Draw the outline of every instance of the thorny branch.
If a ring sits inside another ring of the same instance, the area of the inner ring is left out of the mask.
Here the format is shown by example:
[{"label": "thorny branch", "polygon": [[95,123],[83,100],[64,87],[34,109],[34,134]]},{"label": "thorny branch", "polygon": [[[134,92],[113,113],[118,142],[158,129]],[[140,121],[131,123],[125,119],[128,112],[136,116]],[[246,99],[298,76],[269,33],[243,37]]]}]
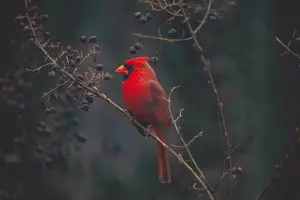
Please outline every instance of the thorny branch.
[{"label": "thorny branch", "polygon": [[[193,141],[194,141],[197,136],[193,139],[187,144],[182,137],[179,131],[179,128],[173,118],[174,125],[179,135],[184,146],[185,146],[188,153],[194,164],[197,169],[198,173],[183,159],[182,155],[178,153],[169,146],[163,142],[152,132],[130,116],[131,115],[118,105],[107,96],[103,93],[99,91],[97,87],[85,82],[81,79],[77,77],[74,73],[76,70],[72,73],[67,71],[65,67],[59,67],[60,74],[68,78],[67,82],[71,81],[78,84],[85,90],[90,92],[99,98],[103,100],[113,107],[122,114],[132,121],[134,124],[150,134],[152,137],[160,143],[167,149],[177,158],[180,163],[184,165],[187,169],[196,179],[202,187],[202,190],[206,192],[210,200],[217,200],[216,196],[214,195],[211,187],[208,183],[203,174],[195,162],[187,146]],[[49,54],[45,48],[45,46],[41,43],[36,34],[36,30],[33,25],[31,15],[30,17],[28,11],[25,16],[29,24],[30,29],[33,37],[33,42],[37,48],[41,50],[44,55],[50,62],[38,68],[29,70],[34,72],[39,71],[44,67],[49,66],[60,66],[58,62],[59,58],[55,59]],[[50,91],[43,95],[48,95],[56,89],[62,85],[58,85],[58,86]],[[29,10],[28,3],[31,0],[25,0],[25,5],[27,10]],[[82,61],[89,57],[89,53]],[[63,50],[62,54],[66,53]],[[62,83],[66,85],[66,82]],[[174,89],[170,92],[172,93]],[[96,52],[90,53],[92,54]],[[171,97],[171,93],[169,97]]]},{"label": "thorny branch", "polygon": [[174,39],[163,37],[153,36],[140,34],[138,33],[132,33],[133,35],[141,38],[145,38],[159,40],[169,42],[171,43],[178,42],[188,41],[192,39],[191,37],[178,39]]},{"label": "thorny branch", "polygon": [[[220,99],[217,90],[212,74],[210,68],[210,64],[208,60],[206,60],[203,49],[200,45],[199,43],[196,35],[203,25],[203,23],[201,23],[194,31],[189,21],[190,20],[187,20],[186,23],[194,42],[194,44],[198,50],[199,51],[201,60],[204,65],[204,69],[208,75],[210,84],[211,84],[218,106],[218,111],[220,119],[222,129],[226,143],[226,158],[225,162],[227,163],[228,171],[229,172],[231,172],[233,167],[232,164],[231,151],[231,147],[230,140],[228,136],[228,133],[225,118],[223,111],[223,104]],[[188,19],[187,13],[186,12],[183,6],[181,6],[181,10],[184,15],[184,19]],[[232,197],[231,185],[231,181],[229,181],[229,191],[228,189],[229,195],[229,199],[233,198]],[[208,6],[208,8],[203,20],[204,21],[205,21],[208,15],[210,6]],[[212,0],[210,0],[209,4],[211,4]],[[231,177],[229,177],[229,180],[231,180]]]},{"label": "thorny branch", "polygon": [[[189,12],[190,7],[186,6],[183,0],[173,1],[173,3],[167,3],[167,1],[154,0],[142,1],[151,6],[153,10],[160,11],[162,10],[172,14],[169,9],[180,11],[181,15],[179,15],[177,11],[175,17],[181,16],[189,31],[190,37],[183,39],[176,39],[178,40],[171,39],[145,35],[134,33],[134,35],[145,38],[156,39],[163,41],[170,42],[181,42],[187,40],[193,40],[194,46],[199,52],[200,59],[203,63],[204,71],[208,74],[209,82],[212,88],[215,98],[217,102],[218,110],[222,131],[225,139],[226,149],[226,157],[225,161],[227,165],[228,171],[224,173],[229,176],[229,199],[233,198],[232,197],[231,187],[231,183],[233,168],[231,154],[232,156],[232,148],[229,137],[225,118],[223,110],[223,104],[218,94],[217,90],[211,71],[210,66],[210,62],[205,58],[204,51],[197,38],[197,34],[205,23],[211,11],[211,7],[214,0],[209,0],[206,6],[206,11],[204,16],[200,24],[196,28],[192,28],[191,21],[192,16]],[[202,173],[198,170],[200,174]],[[160,9],[156,8],[159,7]]]},{"label": "thorny branch", "polygon": [[68,83],[70,80],[70,79],[67,80],[63,82],[64,83],[59,84],[55,87],[49,91],[48,92],[44,92],[41,98],[46,97],[44,96],[48,96],[48,101],[49,101],[51,93],[54,92],[54,91]]},{"label": "thorny branch", "polygon": [[[274,175],[270,178],[256,197],[255,200],[261,200],[265,195],[275,180],[279,177],[280,173],[280,170],[283,166],[289,157],[295,152],[295,148],[293,148],[286,153],[281,160],[276,166],[275,164],[275,171]],[[293,31],[292,38],[292,40],[291,40],[286,44],[283,42],[277,37],[275,37],[276,41],[285,49],[285,52],[281,53],[281,55],[288,54],[290,54],[298,60],[300,60],[300,55],[292,50],[291,49],[291,45],[293,40],[297,40],[296,41],[300,40],[300,37],[296,34],[298,34],[298,32],[295,28]],[[300,132],[299,128],[296,128],[296,133],[297,141],[298,145],[300,141]]]},{"label": "thorny branch", "polygon": [[[269,189],[273,182],[278,178],[280,174],[280,170],[283,166],[289,157],[295,152],[295,148],[294,148],[290,150],[283,156],[283,157],[280,162],[276,165],[275,166],[275,171],[274,175],[270,178],[264,186],[263,188],[256,197],[255,200],[261,200]],[[300,132],[299,128],[296,129],[297,145],[299,145],[300,141]]]},{"label": "thorny branch", "polygon": [[275,37],[276,41],[286,50],[284,53],[289,53],[295,57],[296,59],[300,60],[300,55],[291,50],[290,46],[292,42],[293,41],[289,41],[288,44],[286,44],[283,42],[277,37]]},{"label": "thorny branch", "polygon": [[171,97],[175,89],[177,89],[179,86],[175,87],[173,87],[170,92],[168,98],[168,107],[171,118],[171,119],[181,141],[183,145],[183,146],[188,154],[189,158],[192,162],[197,171],[198,171],[199,175],[201,178],[202,179],[200,183],[201,183],[202,189],[206,190],[208,194],[211,199],[216,199],[216,196],[214,195],[214,191],[208,182],[203,173],[201,169],[200,169],[188,147],[191,142],[195,139],[193,139],[188,143],[185,141],[180,131],[180,128],[177,123],[178,119],[180,119],[182,116],[183,109],[180,109],[179,115],[175,120],[171,107]]}]

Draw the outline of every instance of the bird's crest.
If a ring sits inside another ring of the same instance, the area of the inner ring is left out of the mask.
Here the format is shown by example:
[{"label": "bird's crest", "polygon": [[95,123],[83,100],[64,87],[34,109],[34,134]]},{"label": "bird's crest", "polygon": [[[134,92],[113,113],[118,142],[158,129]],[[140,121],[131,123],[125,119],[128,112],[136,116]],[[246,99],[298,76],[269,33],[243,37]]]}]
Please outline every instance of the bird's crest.
[{"label": "bird's crest", "polygon": [[125,65],[132,66],[136,66],[140,64],[143,64],[149,60],[149,57],[134,57],[136,58],[132,58],[126,61],[125,64]]}]

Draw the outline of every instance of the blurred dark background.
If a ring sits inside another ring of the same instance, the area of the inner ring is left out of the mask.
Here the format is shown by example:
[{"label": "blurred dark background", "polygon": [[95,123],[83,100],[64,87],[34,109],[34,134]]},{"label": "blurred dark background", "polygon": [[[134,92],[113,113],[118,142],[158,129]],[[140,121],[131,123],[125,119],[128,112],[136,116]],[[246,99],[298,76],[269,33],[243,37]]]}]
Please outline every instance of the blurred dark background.
[{"label": "blurred dark background", "polygon": [[[55,79],[47,76],[47,72],[38,75],[24,72],[24,68],[37,66],[42,63],[41,53],[29,44],[20,24],[15,21],[15,17],[24,11],[23,0],[5,1],[1,9],[1,65],[0,69],[1,99],[0,114],[1,120],[0,143],[0,199],[30,199],[57,200],[61,199],[84,200],[105,199],[109,200],[122,199],[195,199],[200,198],[188,189],[193,185],[193,178],[171,155],[170,158],[173,181],[172,185],[162,185],[157,181],[155,143],[150,140],[142,140],[128,121],[112,108],[100,100],[96,100],[89,112],[80,112],[76,103],[68,105],[68,112],[57,113],[54,118],[49,120],[45,115],[41,93],[55,86]],[[299,62],[289,55],[278,56],[284,51],[275,40],[276,35],[286,43],[291,39],[294,28],[299,28],[299,2],[290,0],[283,1],[259,0],[240,0],[236,6],[222,13],[222,19],[209,21],[200,34],[200,40],[212,65],[212,69],[220,96],[224,104],[229,133],[233,144],[240,145],[234,155],[234,164],[245,169],[234,183],[234,200],[254,199],[273,172],[274,166],[288,150],[297,145],[295,138],[295,130],[299,123],[299,101],[300,75]],[[130,57],[129,48],[139,39],[132,36],[132,32],[155,34],[158,26],[168,29],[173,25],[163,25],[157,18],[145,26],[136,22],[133,17],[133,12],[146,10],[143,6],[137,6],[134,0],[87,1],[77,0],[56,1],[51,0],[41,8],[50,15],[46,28],[53,34],[53,39],[80,49],[84,48],[79,41],[80,35],[98,35],[101,53],[97,58],[103,65],[105,70],[113,75],[113,79],[102,84],[100,89],[122,106],[120,86],[121,78],[114,74],[114,68]],[[218,120],[216,103],[201,64],[190,43],[180,44],[169,44],[151,40],[142,40],[143,48],[137,55],[153,56],[158,50],[160,59],[154,67],[166,90],[175,85],[181,85],[174,96],[174,108],[185,107],[184,117],[181,121],[183,135],[188,139],[203,129],[204,134],[191,148],[196,160],[214,185],[218,182],[224,158],[223,139]],[[296,151],[287,161],[281,171],[280,176],[274,183],[264,198],[272,200],[293,200],[300,199],[299,183],[300,173],[299,151]],[[54,151],[46,150],[50,140],[60,147]],[[171,130],[168,135],[170,142],[177,142],[175,130]],[[295,41],[292,46],[295,51],[300,50]],[[221,183],[220,194],[226,187],[226,183]],[[63,126],[62,130],[56,131],[55,127]],[[50,128],[39,128],[42,125]]]}]

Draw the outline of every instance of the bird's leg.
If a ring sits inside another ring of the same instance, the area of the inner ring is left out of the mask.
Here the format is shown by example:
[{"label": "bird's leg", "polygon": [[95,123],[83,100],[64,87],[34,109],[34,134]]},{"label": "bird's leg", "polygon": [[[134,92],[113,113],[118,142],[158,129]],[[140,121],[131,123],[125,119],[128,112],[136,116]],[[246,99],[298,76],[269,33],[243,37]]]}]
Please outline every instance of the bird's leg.
[{"label": "bird's leg", "polygon": [[[129,120],[132,125],[136,127],[138,131],[144,139],[148,139],[150,136],[151,129],[151,125],[147,126],[147,123],[144,122],[140,120],[136,120],[138,119],[129,111],[131,110],[124,109],[124,112],[128,114],[130,116]],[[141,127],[136,124],[135,125],[135,121],[139,122],[142,126],[146,127],[147,130],[145,130]]]},{"label": "bird's leg", "polygon": [[138,131],[142,136],[144,139],[145,137],[145,135],[143,129],[136,124],[135,125],[135,121],[137,121],[136,117],[132,114],[130,110],[124,109],[124,112],[128,114],[130,118],[129,117],[129,122],[134,126],[136,127]]},{"label": "bird's leg", "polygon": [[131,110],[124,109],[125,114],[126,113],[130,116],[129,120],[131,124],[135,125],[134,122],[136,119],[136,117],[132,115],[133,114],[129,111]]},{"label": "bird's leg", "polygon": [[135,125],[136,116],[135,118],[135,116],[131,116],[129,120],[131,124]]},{"label": "bird's leg", "polygon": [[146,129],[148,130],[144,130],[144,136],[142,136],[146,139],[150,138],[151,136],[150,132],[151,134],[151,129],[152,125],[150,125],[152,124],[148,125]]}]

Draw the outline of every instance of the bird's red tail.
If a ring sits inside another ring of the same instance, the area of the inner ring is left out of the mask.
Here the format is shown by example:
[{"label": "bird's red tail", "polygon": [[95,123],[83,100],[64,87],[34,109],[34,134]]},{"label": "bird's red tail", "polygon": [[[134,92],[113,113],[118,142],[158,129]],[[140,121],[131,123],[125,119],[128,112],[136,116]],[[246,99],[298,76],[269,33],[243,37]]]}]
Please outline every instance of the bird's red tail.
[{"label": "bird's red tail", "polygon": [[[161,143],[157,142],[158,152],[158,173],[159,181],[164,184],[167,184],[171,183],[171,176],[169,164],[168,155],[167,149],[162,146]],[[159,132],[157,128],[153,128],[153,130],[156,135],[159,139],[165,143],[166,143],[166,140],[164,135],[160,132]]]}]

